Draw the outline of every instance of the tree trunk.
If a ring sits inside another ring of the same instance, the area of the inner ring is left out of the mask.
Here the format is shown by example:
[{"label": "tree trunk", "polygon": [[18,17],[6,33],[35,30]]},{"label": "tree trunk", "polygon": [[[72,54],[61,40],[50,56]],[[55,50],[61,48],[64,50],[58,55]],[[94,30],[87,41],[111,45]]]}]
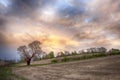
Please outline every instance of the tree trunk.
[{"label": "tree trunk", "polygon": [[31,59],[28,59],[27,64],[29,67],[31,60]]}]

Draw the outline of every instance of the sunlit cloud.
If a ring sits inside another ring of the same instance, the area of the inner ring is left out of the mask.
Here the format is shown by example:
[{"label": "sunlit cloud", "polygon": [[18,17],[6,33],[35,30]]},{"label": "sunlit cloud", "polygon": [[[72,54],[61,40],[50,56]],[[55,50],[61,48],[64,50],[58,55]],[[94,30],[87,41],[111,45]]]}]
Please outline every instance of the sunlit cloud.
[{"label": "sunlit cloud", "polygon": [[56,16],[56,12],[53,8],[49,7],[44,8],[41,12],[40,19],[41,19],[46,22],[52,22],[54,20],[56,20],[54,19],[58,16]]},{"label": "sunlit cloud", "polygon": [[14,47],[14,51],[21,45],[25,45],[31,42],[31,41],[38,40],[42,42],[42,47],[46,52],[53,51],[57,52],[67,50],[77,50],[89,47],[99,47],[103,46],[107,48],[113,48],[111,47],[119,48],[120,46],[119,42],[120,34],[120,26],[119,28],[120,22],[119,24],[120,18],[120,11],[119,7],[120,1],[118,0],[0,0],[0,36],[1,38],[0,43],[4,46],[11,47],[9,46]]}]

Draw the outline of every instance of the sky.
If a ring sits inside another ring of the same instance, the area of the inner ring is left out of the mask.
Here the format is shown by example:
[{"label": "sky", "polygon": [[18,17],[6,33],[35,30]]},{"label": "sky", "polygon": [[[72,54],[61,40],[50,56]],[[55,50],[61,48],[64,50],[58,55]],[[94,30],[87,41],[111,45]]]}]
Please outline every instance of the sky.
[{"label": "sky", "polygon": [[92,47],[106,47],[107,49],[114,48],[120,48],[120,1],[118,0],[0,0],[0,58],[3,59],[18,59],[19,57],[17,50],[18,47],[22,45],[26,45],[35,40],[39,40],[42,44],[41,46],[43,50],[43,51],[47,52],[52,51],[56,52],[56,53],[60,51],[72,51],[77,50],[75,51]]}]

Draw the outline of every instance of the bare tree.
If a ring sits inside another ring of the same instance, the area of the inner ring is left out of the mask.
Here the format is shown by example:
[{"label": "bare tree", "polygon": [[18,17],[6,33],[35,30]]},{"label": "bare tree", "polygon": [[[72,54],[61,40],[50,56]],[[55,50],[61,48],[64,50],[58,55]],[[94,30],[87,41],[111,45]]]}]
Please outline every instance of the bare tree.
[{"label": "bare tree", "polygon": [[29,47],[24,46],[20,46],[17,50],[21,53],[23,54],[21,55],[23,55],[25,60],[27,63],[27,65],[30,65],[31,60],[36,54],[40,54],[42,51],[41,46],[40,48],[41,42],[37,41],[34,41],[27,46]]},{"label": "bare tree", "polygon": [[99,52],[104,53],[108,52],[106,51],[108,50],[104,47],[100,47],[99,50]]}]

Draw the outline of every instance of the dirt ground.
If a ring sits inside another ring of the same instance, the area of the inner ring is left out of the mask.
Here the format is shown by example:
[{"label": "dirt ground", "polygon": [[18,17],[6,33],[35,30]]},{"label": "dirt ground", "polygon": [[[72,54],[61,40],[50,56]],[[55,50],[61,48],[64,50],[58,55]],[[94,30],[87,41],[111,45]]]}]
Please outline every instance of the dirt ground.
[{"label": "dirt ground", "polygon": [[112,56],[101,58],[85,60],[73,62],[65,63],[55,64],[40,66],[28,67],[24,67],[14,68],[13,72],[18,75],[23,77],[29,80],[120,80],[120,54],[118,57],[118,55],[116,56]]}]

